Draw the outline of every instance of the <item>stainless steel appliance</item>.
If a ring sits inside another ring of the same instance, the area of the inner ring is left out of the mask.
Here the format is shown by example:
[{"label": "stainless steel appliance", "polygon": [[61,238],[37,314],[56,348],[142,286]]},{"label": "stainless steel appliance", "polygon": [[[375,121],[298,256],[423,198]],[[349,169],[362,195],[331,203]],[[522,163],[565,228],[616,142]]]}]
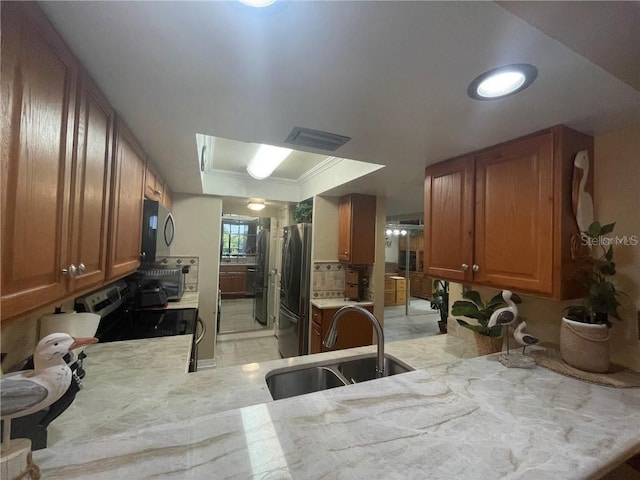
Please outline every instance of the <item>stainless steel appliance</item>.
[{"label": "stainless steel appliance", "polygon": [[279,352],[283,358],[307,354],[309,350],[308,342],[310,317],[309,312],[310,306],[311,244],[311,224],[298,224],[284,227],[281,275],[280,307],[278,333],[278,340]]},{"label": "stainless steel appliance", "polygon": [[143,262],[154,262],[170,254],[170,247],[173,241],[175,234],[175,222],[173,216],[157,201],[145,199],[144,202],[142,231],[141,252],[141,257]]},{"label": "stainless steel appliance", "polygon": [[204,325],[195,308],[141,308],[137,307],[138,302],[132,292],[136,287],[134,281],[121,280],[75,300],[75,310],[81,312],[86,311],[102,316],[95,335],[101,343],[179,335],[192,335],[192,345],[189,371],[197,370],[197,347],[204,334]]},{"label": "stainless steel appliance", "polygon": [[267,306],[269,283],[269,272],[268,268],[269,258],[269,236],[270,230],[264,228],[257,233],[256,250],[256,260],[254,290],[254,317],[257,322],[264,326],[268,326],[268,317]]},{"label": "stainless steel appliance", "polygon": [[166,301],[179,301],[184,293],[185,285],[184,274],[188,273],[189,267],[186,266],[181,268],[159,268],[159,267],[139,269],[135,275],[142,287],[146,287],[154,289],[159,287],[166,292]]}]

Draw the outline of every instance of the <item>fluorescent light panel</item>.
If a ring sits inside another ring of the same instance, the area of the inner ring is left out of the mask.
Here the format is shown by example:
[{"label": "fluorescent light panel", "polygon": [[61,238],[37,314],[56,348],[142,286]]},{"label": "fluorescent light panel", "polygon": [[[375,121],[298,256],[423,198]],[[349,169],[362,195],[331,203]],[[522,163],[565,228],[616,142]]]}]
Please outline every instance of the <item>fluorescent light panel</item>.
[{"label": "fluorescent light panel", "polygon": [[261,180],[269,177],[272,173],[292,151],[291,149],[262,144],[252,159],[247,167],[247,172],[254,178]]}]

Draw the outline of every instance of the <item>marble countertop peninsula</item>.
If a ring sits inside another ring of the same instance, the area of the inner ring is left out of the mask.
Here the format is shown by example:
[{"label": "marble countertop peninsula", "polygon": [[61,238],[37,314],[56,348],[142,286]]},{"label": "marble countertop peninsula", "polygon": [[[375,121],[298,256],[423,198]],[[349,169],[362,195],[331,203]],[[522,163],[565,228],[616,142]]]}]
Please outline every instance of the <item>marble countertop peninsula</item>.
[{"label": "marble countertop peninsula", "polygon": [[199,301],[199,292],[184,292],[180,300],[168,302],[164,309],[197,309]]},{"label": "marble countertop peninsula", "polygon": [[[376,350],[370,347],[185,374],[172,367],[154,369],[129,399],[128,413],[110,403],[95,406],[94,413],[106,429],[61,440],[49,448],[33,453],[46,479],[104,479],[123,478],[200,479],[204,478],[335,479],[556,479],[596,479],[640,450],[640,389],[616,389],[589,384],[542,369],[507,369],[492,356],[472,359],[463,342],[449,335],[386,344],[386,351],[419,369],[414,372],[272,402],[264,381],[264,374],[271,369]],[[138,402],[149,399],[145,420],[136,419]],[[116,419],[121,432],[105,427]]]}]

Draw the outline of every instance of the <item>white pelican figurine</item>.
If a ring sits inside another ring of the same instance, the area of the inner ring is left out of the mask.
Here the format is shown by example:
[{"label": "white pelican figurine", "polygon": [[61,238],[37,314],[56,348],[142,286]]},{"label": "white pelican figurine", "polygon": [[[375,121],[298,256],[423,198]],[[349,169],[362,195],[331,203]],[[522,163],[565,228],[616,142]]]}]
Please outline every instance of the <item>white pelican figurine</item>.
[{"label": "white pelican figurine", "polygon": [[41,410],[49,406],[59,399],[69,388],[73,374],[63,358],[70,350],[98,342],[97,338],[75,338],[65,333],[53,333],[40,340],[34,352],[34,370],[25,370],[2,375],[0,386],[1,394],[0,417],[4,421],[3,438],[3,443],[10,441],[11,419],[28,415]]},{"label": "white pelican figurine", "polygon": [[538,343],[539,339],[531,335],[524,332],[524,330],[526,327],[526,322],[522,321],[518,326],[514,332],[514,337],[517,342],[524,346],[522,352],[524,355],[526,347],[530,345],[534,345]]},{"label": "white pelican figurine", "polygon": [[574,162],[574,175],[572,188],[573,190],[573,206],[575,218],[580,231],[587,231],[589,227],[594,220],[594,212],[593,201],[590,193],[586,191],[586,184],[588,179],[590,166],[589,163],[588,151],[584,150],[577,153]]},{"label": "white pelican figurine", "polygon": [[507,327],[507,354],[510,354],[508,327],[518,318],[518,309],[515,303],[511,300],[512,292],[508,290],[503,290],[502,297],[507,306],[496,310],[491,316],[488,323],[488,328],[490,328],[498,325]]}]

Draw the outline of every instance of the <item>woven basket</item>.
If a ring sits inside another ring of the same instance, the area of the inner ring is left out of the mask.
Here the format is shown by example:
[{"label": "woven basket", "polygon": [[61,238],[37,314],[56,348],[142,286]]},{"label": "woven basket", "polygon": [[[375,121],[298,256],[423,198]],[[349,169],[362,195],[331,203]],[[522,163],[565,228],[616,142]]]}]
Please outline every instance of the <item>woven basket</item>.
[{"label": "woven basket", "polygon": [[563,317],[562,322],[560,336],[560,350],[562,358],[566,363],[580,370],[598,373],[606,373],[609,368],[610,361],[609,330],[607,326],[603,324],[588,324],[574,321]]},{"label": "woven basket", "polygon": [[478,356],[482,356],[497,353],[502,351],[503,340],[503,336],[497,337],[491,337],[484,335],[474,333]]}]

